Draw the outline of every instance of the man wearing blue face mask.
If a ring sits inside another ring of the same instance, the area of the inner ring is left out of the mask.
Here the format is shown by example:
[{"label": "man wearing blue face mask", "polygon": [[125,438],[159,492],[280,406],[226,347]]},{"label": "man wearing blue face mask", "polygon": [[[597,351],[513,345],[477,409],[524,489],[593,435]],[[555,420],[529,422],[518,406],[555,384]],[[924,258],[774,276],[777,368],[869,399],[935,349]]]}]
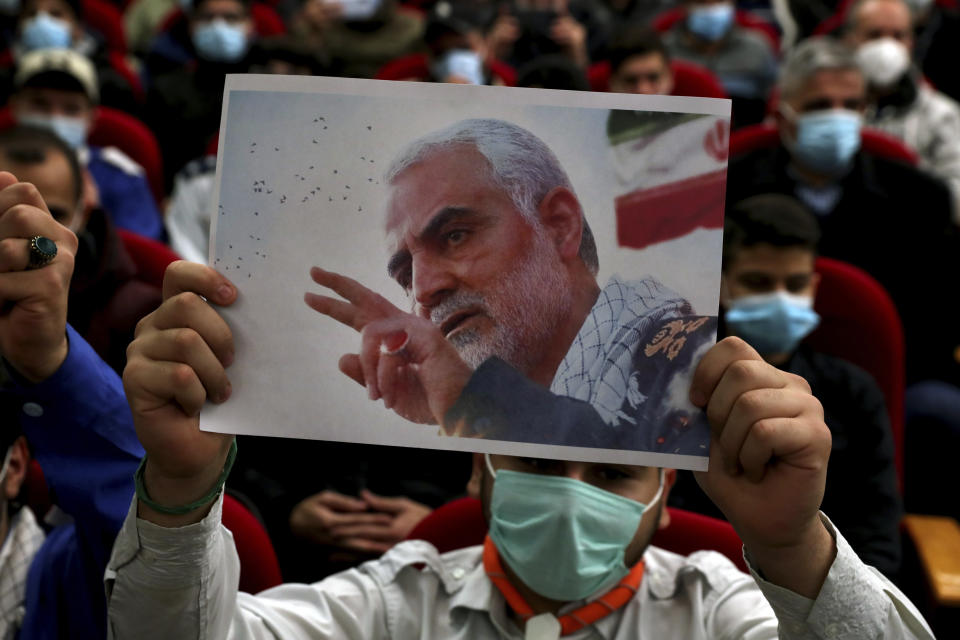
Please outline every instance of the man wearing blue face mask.
[{"label": "man wearing blue face mask", "polygon": [[[822,510],[833,519],[861,558],[888,576],[895,577],[900,563],[899,525],[902,510],[893,460],[894,450],[883,395],[869,375],[847,362],[814,351],[800,342],[819,324],[819,317],[812,308],[820,276],[813,270],[820,233],[815,217],[792,198],[780,194],[764,194],[739,202],[726,212],[720,306],[724,309],[721,331],[744,339],[769,363],[805,378],[823,405],[833,443]],[[687,473],[682,471],[672,495],[674,505],[711,515],[721,516]]]},{"label": "man wearing blue face mask", "polygon": [[742,28],[736,24],[734,2],[730,0],[685,0],[686,18],[665,34],[663,40],[672,58],[692,62],[707,68],[717,76],[727,93],[734,101],[733,115],[735,127],[760,121],[763,117],[765,100],[776,79],[776,58],[768,39],[758,32]]},{"label": "man wearing blue face mask", "polygon": [[226,73],[248,73],[252,58],[251,51],[255,37],[254,26],[249,11],[249,3],[244,0],[197,0],[188,11],[187,34],[182,34],[188,41],[170,44],[180,47],[181,63],[163,72],[164,67],[152,68],[157,74],[148,93],[145,120],[157,136],[163,155],[168,188],[172,186],[173,176],[188,162],[205,154],[207,143],[219,130],[222,95]]},{"label": "man wearing blue face mask", "polygon": [[726,199],[729,206],[756,194],[778,193],[795,197],[817,215],[822,231],[821,254],[857,265],[873,275],[891,295],[903,320],[907,346],[907,381],[935,378],[956,383],[960,378],[960,364],[952,355],[960,342],[960,327],[947,326],[937,331],[929,331],[929,301],[937,300],[937,312],[950,317],[960,312],[960,299],[942,295],[939,274],[958,273],[958,237],[952,221],[952,197],[944,182],[905,164],[870,154],[860,149],[861,114],[866,100],[866,84],[854,53],[842,43],[826,38],[816,38],[801,42],[785,61],[780,76],[780,102],[775,118],[782,145],[770,148],[761,148],[730,159]]}]

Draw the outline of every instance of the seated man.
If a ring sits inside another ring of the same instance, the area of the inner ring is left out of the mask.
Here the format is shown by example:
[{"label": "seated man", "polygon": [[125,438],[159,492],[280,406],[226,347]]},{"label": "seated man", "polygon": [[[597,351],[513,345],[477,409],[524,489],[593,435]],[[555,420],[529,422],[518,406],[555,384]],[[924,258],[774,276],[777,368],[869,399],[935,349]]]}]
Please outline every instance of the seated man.
[{"label": "seated man", "polygon": [[98,96],[96,73],[90,61],[71,50],[40,50],[28,54],[20,59],[15,78],[16,89],[10,100],[10,107],[17,123],[42,127],[52,130],[76,150],[95,181],[102,202],[117,226],[157,240],[165,238],[161,216],[146,180],[143,168],[117,148],[89,146],[86,140],[95,119]]},{"label": "seated man", "polygon": [[[134,499],[106,575],[111,629],[116,637],[175,638],[555,638],[588,625],[606,637],[806,637],[826,635],[828,623],[867,637],[933,638],[914,607],[891,583],[859,560],[830,521],[819,513],[831,440],[820,406],[800,377],[776,370],[739,339],[730,338],[710,349],[698,366],[689,399],[706,410],[714,430],[709,471],[698,476],[701,484],[738,530],[753,571],[752,578],[737,572],[726,560],[709,553],[684,558],[646,547],[653,530],[669,522],[661,504],[672,475],[652,468],[492,456],[486,463],[475,457],[473,491],[481,497],[492,529],[487,545],[444,554],[419,541],[399,545],[382,559],[312,585],[285,585],[256,596],[237,593],[238,563],[230,536],[220,527],[221,494],[233,437],[198,430],[198,416],[206,399],[227,402],[232,392],[225,368],[235,357],[231,331],[212,305],[230,305],[237,289],[207,266],[179,262],[168,268],[165,303],[143,323],[124,377],[135,424],[148,452]],[[404,338],[404,366],[418,381],[409,394],[384,388],[385,401],[400,413],[413,404],[427,406],[439,424],[488,364],[474,372],[431,320],[397,311],[384,323],[368,325],[377,357],[388,367],[397,365],[398,338]],[[535,383],[526,379],[515,390],[519,397],[534,391]],[[359,306],[344,302],[344,313],[360,313]],[[195,348],[178,348],[186,334]]]},{"label": "seated man", "polygon": [[166,182],[169,191],[176,173],[189,162],[205,153],[208,142],[218,133],[225,77],[229,73],[247,73],[252,62],[251,49],[255,33],[248,0],[198,0],[191,7],[180,32],[161,34],[145,64],[153,77],[147,98],[144,119],[156,136],[163,154]]},{"label": "seated man", "polygon": [[110,220],[109,214],[95,201],[96,191],[84,188],[90,178],[81,168],[74,150],[49,130],[30,127],[17,127],[0,132],[0,170],[8,171],[35,185],[56,220],[76,233],[80,239],[70,286],[68,320],[72,326],[113,369],[121,373],[126,361],[126,348],[132,340],[137,322],[160,304],[161,292],[155,284],[145,281]]},{"label": "seated man", "polygon": [[673,75],[670,65],[670,57],[666,47],[655,32],[645,29],[631,29],[623,31],[612,43],[606,55],[610,65],[609,88],[611,92],[656,95],[670,95],[673,89]]},{"label": "seated man", "polygon": [[847,39],[857,50],[857,56],[868,84],[868,107],[865,114],[865,123],[897,137],[918,153],[921,162],[920,166],[943,180],[950,186],[954,200],[954,219],[960,225],[960,104],[931,87],[912,63],[913,36],[910,10],[904,0],[861,0],[854,4],[848,15]]},{"label": "seated man", "polygon": [[664,42],[673,58],[692,62],[707,68],[717,76],[729,96],[734,100],[733,117],[735,127],[758,122],[763,119],[767,98],[776,79],[777,61],[769,41],[761,34],[738,26],[735,21],[735,8],[733,0],[685,0],[686,19],[680,22],[664,36]]},{"label": "seated man", "polygon": [[866,94],[863,76],[852,52],[845,45],[823,37],[802,42],[784,62],[780,79],[781,100],[776,118],[782,144],[772,148],[761,148],[730,160],[726,198],[728,206],[756,194],[781,193],[797,198],[817,215],[823,233],[819,253],[860,266],[880,282],[891,295],[903,320],[907,346],[908,381],[936,378],[956,383],[960,380],[960,366],[953,354],[960,342],[960,325],[948,323],[930,331],[930,300],[938,300],[936,314],[952,317],[959,312],[960,298],[942,295],[940,281],[929,274],[957,274],[957,237],[951,218],[951,193],[942,181],[903,164],[860,151],[860,130]]},{"label": "seated man", "polygon": [[[894,463],[894,449],[883,394],[868,374],[845,361],[814,351],[800,342],[820,321],[812,308],[819,278],[813,270],[820,233],[815,218],[792,198],[777,194],[750,197],[727,212],[724,233],[724,259],[721,282],[721,304],[725,311],[721,331],[744,339],[770,364],[805,378],[824,409],[825,421],[831,431],[832,445],[822,510],[831,517],[863,560],[893,579],[898,572],[901,549],[899,531],[902,510]],[[716,516],[720,515],[694,482],[692,475],[681,471],[671,496],[676,506]]]},{"label": "seated man", "polygon": [[[132,474],[143,451],[134,436],[119,379],[67,323],[67,293],[78,241],[71,231],[54,220],[34,187],[0,172],[0,238],[4,247],[0,283],[5,311],[0,321],[0,394],[3,406],[13,411],[2,416],[2,437],[8,443],[19,427],[43,470],[59,514],[46,536],[32,525],[27,509],[14,517],[0,551],[0,582],[3,586],[3,637],[102,639],[106,634],[105,600],[99,587],[111,545],[122,520],[122,512],[133,491]],[[2,499],[6,503],[14,497],[27,462],[26,449],[16,442],[9,452]]]}]

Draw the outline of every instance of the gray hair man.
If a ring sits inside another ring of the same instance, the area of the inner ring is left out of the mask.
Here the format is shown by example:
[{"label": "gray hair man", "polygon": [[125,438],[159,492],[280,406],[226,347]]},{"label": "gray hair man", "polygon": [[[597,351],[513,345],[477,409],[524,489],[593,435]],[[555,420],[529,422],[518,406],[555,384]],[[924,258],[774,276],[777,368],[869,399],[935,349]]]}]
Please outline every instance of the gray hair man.
[{"label": "gray hair man", "polygon": [[[386,174],[389,188],[385,228],[391,256],[386,269],[409,296],[414,315],[430,320],[474,370],[494,356],[559,395],[590,403],[599,415],[596,425],[541,426],[532,418],[523,425],[497,423],[479,407],[462,410],[447,432],[500,439],[586,446],[622,447],[703,455],[709,430],[693,406],[683,403],[682,429],[673,433],[662,418],[660,397],[675,373],[689,365],[695,352],[709,340],[693,339],[679,343],[667,359],[665,344],[650,357],[645,349],[665,323],[681,319],[669,336],[696,332],[701,337],[712,335],[710,319],[692,319],[690,303],[652,278],[630,283],[615,276],[601,289],[596,280],[598,265],[596,246],[569,178],[550,148],[528,130],[500,119],[464,120],[416,140],[401,152]],[[334,318],[332,298],[308,294],[308,305]],[[356,361],[366,381],[374,379],[372,356],[361,352]],[[338,281],[326,272],[314,271],[315,282],[338,291]],[[400,402],[397,412],[415,421],[422,417]],[[643,402],[652,395],[658,402]]]}]

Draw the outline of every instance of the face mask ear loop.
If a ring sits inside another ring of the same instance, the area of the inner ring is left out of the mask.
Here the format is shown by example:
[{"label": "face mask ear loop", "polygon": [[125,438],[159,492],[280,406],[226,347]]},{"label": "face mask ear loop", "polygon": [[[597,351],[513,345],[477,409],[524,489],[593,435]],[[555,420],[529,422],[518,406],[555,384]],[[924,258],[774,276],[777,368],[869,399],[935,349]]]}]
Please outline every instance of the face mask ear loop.
[{"label": "face mask ear loop", "polygon": [[659,487],[657,492],[651,501],[646,506],[644,512],[649,511],[660,499],[662,495],[664,487],[665,474],[665,470],[662,468],[660,468],[659,473]]},{"label": "face mask ear loop", "polygon": [[486,465],[491,477],[495,479],[497,474],[492,465],[489,453],[484,453],[484,457]]}]

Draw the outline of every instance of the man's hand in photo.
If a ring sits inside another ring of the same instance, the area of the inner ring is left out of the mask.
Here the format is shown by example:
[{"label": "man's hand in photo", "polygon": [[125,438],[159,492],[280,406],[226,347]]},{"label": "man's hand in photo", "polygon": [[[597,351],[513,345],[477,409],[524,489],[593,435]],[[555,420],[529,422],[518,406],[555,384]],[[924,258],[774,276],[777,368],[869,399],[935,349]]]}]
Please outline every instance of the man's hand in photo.
[{"label": "man's hand in photo", "polygon": [[441,424],[445,413],[456,401],[473,371],[432,322],[402,311],[383,297],[350,278],[314,266],[310,274],[314,281],[338,294],[343,299],[307,292],[304,301],[315,310],[353,328],[361,334],[360,352],[345,354],[338,363],[342,372],[367,388],[370,400],[383,400],[385,406],[407,420],[424,424]]}]

